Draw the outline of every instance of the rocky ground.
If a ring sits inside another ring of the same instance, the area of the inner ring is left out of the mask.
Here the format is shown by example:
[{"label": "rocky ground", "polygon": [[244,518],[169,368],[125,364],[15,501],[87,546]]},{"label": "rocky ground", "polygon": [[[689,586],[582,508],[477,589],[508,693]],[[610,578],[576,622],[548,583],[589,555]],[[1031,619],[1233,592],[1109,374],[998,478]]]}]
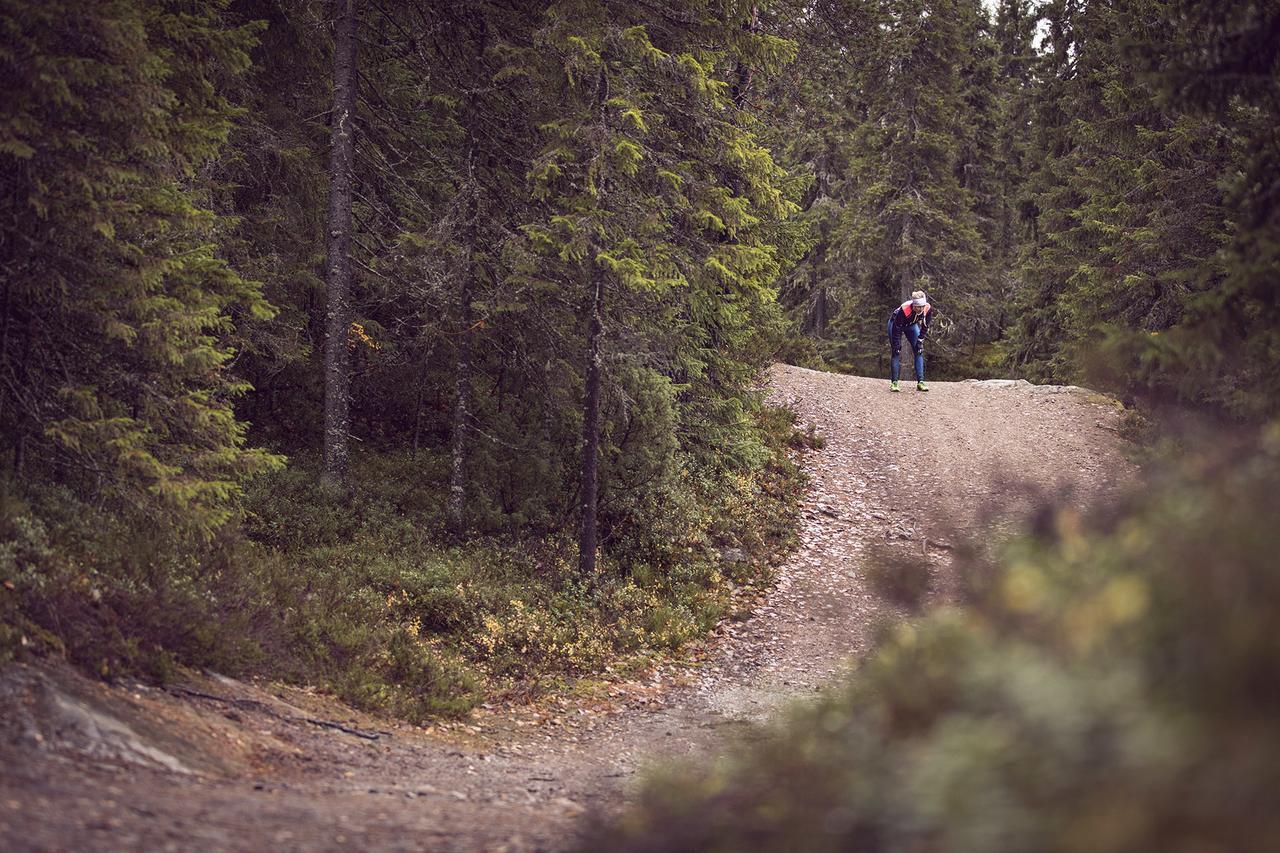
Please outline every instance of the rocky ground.
[{"label": "rocky ground", "polygon": [[780,568],[777,586],[768,596],[744,606],[684,661],[638,677],[592,682],[574,694],[526,707],[484,708],[464,722],[421,729],[374,719],[302,690],[203,676],[169,688],[99,685],[60,667],[11,666],[0,675],[0,848],[7,850],[173,849],[556,850],[570,846],[584,811],[616,808],[647,762],[698,756],[832,681],[865,654],[877,623],[904,615],[868,588],[865,556],[876,549],[912,550],[930,560],[936,602],[946,601],[955,586],[954,545],[968,537],[988,538],[1016,520],[1032,492],[1086,504],[1130,476],[1117,432],[1121,413],[1115,403],[1080,389],[997,382],[931,383],[931,392],[888,393],[888,382],[779,366],[771,374],[771,396],[814,427],[826,444],[804,458],[811,481],[802,516],[800,546]]}]

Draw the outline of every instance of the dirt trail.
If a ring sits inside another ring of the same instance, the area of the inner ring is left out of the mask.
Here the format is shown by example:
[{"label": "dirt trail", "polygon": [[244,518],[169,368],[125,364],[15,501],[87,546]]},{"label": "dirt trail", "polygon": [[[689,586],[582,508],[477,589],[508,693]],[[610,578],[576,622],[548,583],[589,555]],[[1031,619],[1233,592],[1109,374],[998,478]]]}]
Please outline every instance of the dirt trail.
[{"label": "dirt trail", "polygon": [[[207,677],[178,694],[141,686],[108,688],[57,668],[10,667],[0,675],[0,847],[7,850],[146,849],[557,850],[569,844],[583,810],[614,807],[647,761],[708,752],[725,736],[828,683],[867,650],[875,623],[900,614],[866,588],[861,570],[864,553],[877,546],[929,550],[941,598],[954,582],[947,545],[979,524],[994,501],[1004,500],[1009,476],[1028,479],[1052,490],[1075,484],[1078,502],[1115,486],[1130,470],[1119,453],[1117,407],[1086,391],[994,383],[932,383],[930,392],[888,393],[888,382],[778,366],[771,372],[771,393],[826,439],[825,447],[805,458],[812,484],[802,514],[801,545],[780,569],[779,584],[766,600],[723,624],[694,660],[590,695],[523,709],[483,710],[465,724],[426,731],[373,719],[301,691]],[[340,721],[350,732],[320,724]]]}]

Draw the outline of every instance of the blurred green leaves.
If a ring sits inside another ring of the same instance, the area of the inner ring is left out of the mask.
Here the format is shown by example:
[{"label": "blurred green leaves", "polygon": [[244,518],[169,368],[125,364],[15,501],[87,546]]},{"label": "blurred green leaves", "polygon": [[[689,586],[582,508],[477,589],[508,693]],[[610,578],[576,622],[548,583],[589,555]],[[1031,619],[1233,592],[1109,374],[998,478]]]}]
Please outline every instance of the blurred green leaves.
[{"label": "blurred green leaves", "polygon": [[894,628],[846,687],[684,781],[670,777],[649,782],[635,808],[588,839],[586,848],[624,850],[905,850],[1003,851],[1272,850],[1280,843],[1280,816],[1270,807],[1280,776],[1280,569],[1280,534],[1273,497],[1280,488],[1280,461],[1273,430],[1212,454],[1196,454],[1151,475],[1145,487],[1103,516],[1083,520],[1074,508],[1054,508],[1051,522],[990,558],[974,558],[966,567],[966,603]]}]

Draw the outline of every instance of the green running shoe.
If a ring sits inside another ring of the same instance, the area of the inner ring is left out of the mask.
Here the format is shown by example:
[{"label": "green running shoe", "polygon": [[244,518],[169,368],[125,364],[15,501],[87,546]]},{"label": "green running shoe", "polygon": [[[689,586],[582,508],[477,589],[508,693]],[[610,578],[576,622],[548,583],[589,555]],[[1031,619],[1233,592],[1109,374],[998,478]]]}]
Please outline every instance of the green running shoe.
[{"label": "green running shoe", "polygon": [[891,392],[900,392],[899,381],[891,381],[891,386],[890,388]]},{"label": "green running shoe", "polygon": [[917,390],[921,392],[925,392],[929,390],[923,381],[917,381]]}]

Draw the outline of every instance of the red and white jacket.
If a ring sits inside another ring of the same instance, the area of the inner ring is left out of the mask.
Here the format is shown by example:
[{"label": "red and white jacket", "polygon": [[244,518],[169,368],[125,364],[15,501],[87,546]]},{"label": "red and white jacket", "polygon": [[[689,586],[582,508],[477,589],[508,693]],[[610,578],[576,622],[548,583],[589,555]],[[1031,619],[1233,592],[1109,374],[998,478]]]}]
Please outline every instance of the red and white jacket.
[{"label": "red and white jacket", "polygon": [[919,325],[921,334],[927,334],[930,317],[931,305],[927,303],[923,306],[919,307],[914,306],[912,301],[906,301],[893,311],[891,320],[895,332],[901,332],[909,325]]}]

